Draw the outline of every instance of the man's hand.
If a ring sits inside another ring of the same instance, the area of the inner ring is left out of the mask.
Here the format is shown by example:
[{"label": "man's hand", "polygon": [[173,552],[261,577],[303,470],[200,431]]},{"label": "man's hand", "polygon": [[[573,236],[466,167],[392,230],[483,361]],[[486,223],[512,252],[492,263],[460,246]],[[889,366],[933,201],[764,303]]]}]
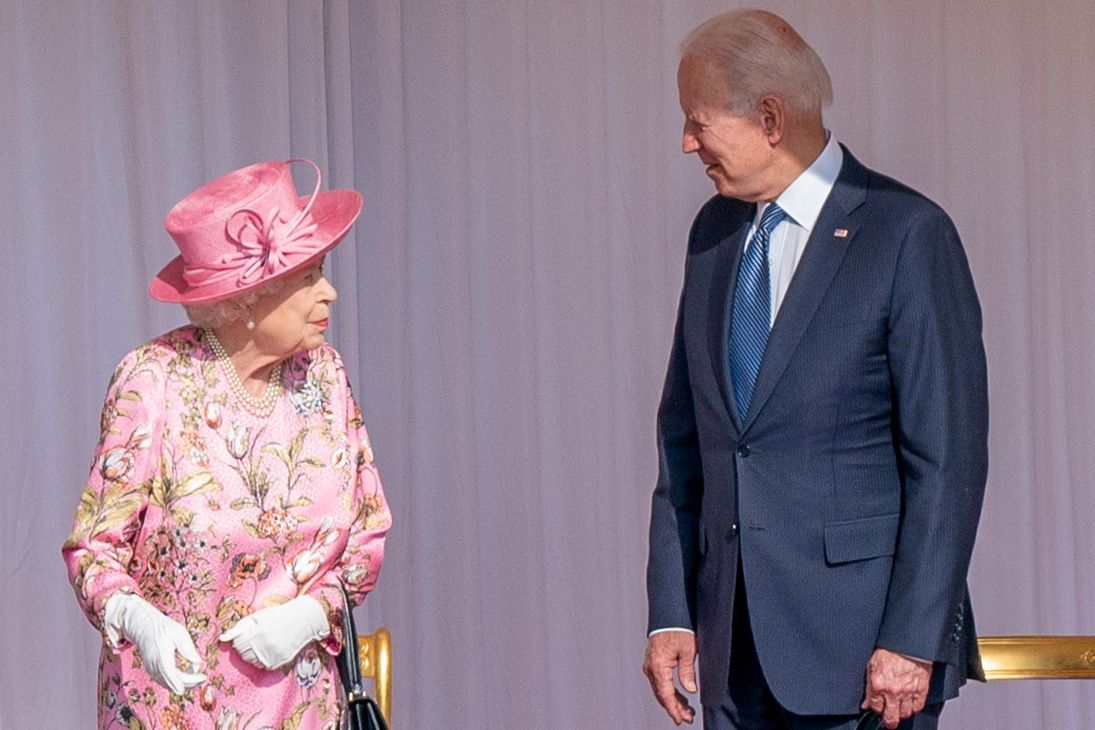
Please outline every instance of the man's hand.
[{"label": "man's hand", "polygon": [[692,724],[696,713],[684,695],[676,687],[674,681],[674,667],[681,685],[691,695],[698,690],[695,677],[696,639],[691,632],[674,630],[655,633],[649,639],[642,670],[649,680],[657,701],[662,705],[676,725]]},{"label": "man's hand", "polygon": [[878,647],[867,664],[865,700],[860,707],[871,710],[882,717],[883,726],[892,730],[903,720],[922,710],[925,704],[932,668],[931,662],[916,660]]}]

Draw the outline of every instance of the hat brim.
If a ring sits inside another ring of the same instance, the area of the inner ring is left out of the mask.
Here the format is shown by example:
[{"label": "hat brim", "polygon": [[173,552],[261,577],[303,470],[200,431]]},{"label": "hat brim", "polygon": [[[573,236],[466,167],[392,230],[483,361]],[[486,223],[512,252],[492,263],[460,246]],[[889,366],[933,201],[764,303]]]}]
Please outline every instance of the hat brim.
[{"label": "hat brim", "polygon": [[[309,212],[317,227],[311,238],[315,245],[299,252],[285,254],[286,266],[271,274],[258,277],[253,281],[242,284],[234,277],[200,286],[190,286],[183,275],[184,261],[180,255],[166,265],[150,283],[148,293],[154,300],[183,304],[207,304],[226,299],[282,277],[310,264],[333,248],[342,240],[361,212],[363,201],[361,194],[353,190],[331,190],[318,193]],[[301,197],[302,207],[307,201],[307,197]]]}]

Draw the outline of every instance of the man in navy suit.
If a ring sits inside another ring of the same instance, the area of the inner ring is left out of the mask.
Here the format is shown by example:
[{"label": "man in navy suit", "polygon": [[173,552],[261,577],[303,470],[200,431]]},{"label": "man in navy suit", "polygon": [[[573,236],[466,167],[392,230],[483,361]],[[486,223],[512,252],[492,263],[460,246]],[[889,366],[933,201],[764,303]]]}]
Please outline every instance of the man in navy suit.
[{"label": "man in navy suit", "polygon": [[652,503],[648,581],[650,635],[644,668],[658,700],[677,724],[693,722],[694,710],[677,686],[694,693],[697,653],[706,728],[854,728],[861,711],[877,712],[886,728],[934,728],[943,705],[969,677],[982,678],[966,581],[983,495],[987,466],[987,388],[979,303],[958,234],[944,210],[908,187],[863,167],[823,126],[821,108],[832,98],[828,73],[816,54],[783,19],[752,9],[727,13],[700,25],[683,43],[677,83],[685,121],[682,151],[698,155],[718,193],[701,208],[690,234],[679,313],[658,419],[659,476]]}]

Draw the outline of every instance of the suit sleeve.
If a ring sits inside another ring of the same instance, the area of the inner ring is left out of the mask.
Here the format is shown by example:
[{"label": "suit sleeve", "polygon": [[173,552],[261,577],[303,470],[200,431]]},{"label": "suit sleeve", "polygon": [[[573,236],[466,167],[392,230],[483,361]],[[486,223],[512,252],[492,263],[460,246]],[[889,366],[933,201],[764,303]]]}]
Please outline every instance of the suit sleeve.
[{"label": "suit sleeve", "polygon": [[668,368],[657,417],[658,477],[652,500],[647,573],[648,608],[648,632],[664,628],[685,628],[694,630],[695,572],[697,561],[697,538],[703,487],[701,461],[684,340],[685,294],[682,293]]},{"label": "suit sleeve", "polygon": [[965,255],[953,224],[941,210],[934,208],[911,224],[898,261],[892,293],[888,352],[893,390],[896,447],[902,482],[902,519],[878,646],[905,654],[955,664],[959,661],[966,579],[983,498],[987,468],[988,405],[986,364],[981,335],[981,312]]}]

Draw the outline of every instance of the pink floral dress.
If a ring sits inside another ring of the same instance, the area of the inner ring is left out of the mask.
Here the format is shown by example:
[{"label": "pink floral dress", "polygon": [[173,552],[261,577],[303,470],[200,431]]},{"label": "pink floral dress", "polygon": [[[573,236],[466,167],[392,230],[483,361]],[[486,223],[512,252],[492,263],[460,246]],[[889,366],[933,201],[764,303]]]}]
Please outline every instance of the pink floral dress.
[{"label": "pink floral dress", "polygon": [[[99,668],[99,727],[156,730],[211,728],[218,730],[325,730],[340,727],[340,695],[334,659],[342,643],[340,579],[358,604],[375,585],[390,519],[368,438],[338,353],[329,345],[291,357],[284,368],[284,393],[268,418],[256,417],[237,403],[199,328],[183,326],[129,353],[114,372],[102,413],[100,440],[71,534],[62,550],[78,600],[91,622],[102,631],[105,602],[117,591],[137,593],[188,629],[204,659],[205,684],[176,696],[149,678],[133,645],[126,643],[115,649],[105,640]],[[219,635],[245,615],[308,593],[327,609],[332,635],[321,644],[307,645],[287,668],[266,672],[247,663]]]}]

